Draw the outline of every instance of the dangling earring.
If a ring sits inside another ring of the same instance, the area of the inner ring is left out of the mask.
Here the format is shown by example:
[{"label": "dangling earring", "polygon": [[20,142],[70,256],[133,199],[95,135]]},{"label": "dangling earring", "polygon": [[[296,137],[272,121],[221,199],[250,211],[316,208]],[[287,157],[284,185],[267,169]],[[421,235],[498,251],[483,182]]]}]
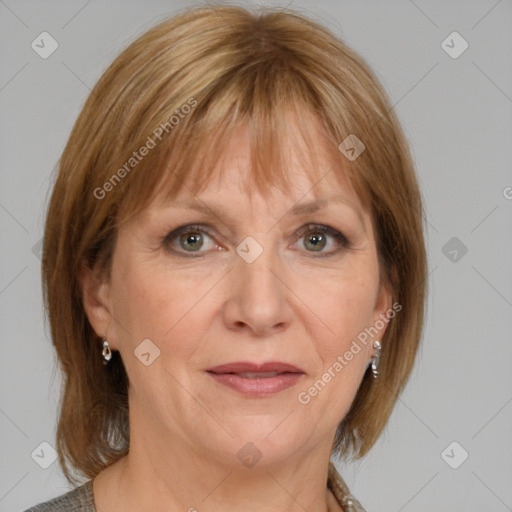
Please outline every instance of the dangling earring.
[{"label": "dangling earring", "polygon": [[109,344],[108,340],[104,337],[102,337],[102,351],[103,361],[102,361],[104,365],[107,365],[109,361],[110,361],[112,357],[112,353]]},{"label": "dangling earring", "polygon": [[373,346],[376,350],[375,354],[372,356],[371,363],[371,368],[374,380],[378,377],[378,369],[379,361],[381,350],[381,345],[380,341],[376,340],[373,345]]}]

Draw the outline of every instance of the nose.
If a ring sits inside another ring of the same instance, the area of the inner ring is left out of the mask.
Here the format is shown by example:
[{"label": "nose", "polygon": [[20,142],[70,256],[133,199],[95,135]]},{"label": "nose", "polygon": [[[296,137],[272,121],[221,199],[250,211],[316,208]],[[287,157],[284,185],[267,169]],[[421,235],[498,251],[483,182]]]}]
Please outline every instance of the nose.
[{"label": "nose", "polygon": [[238,255],[235,263],[235,267],[229,274],[231,279],[227,285],[229,290],[224,308],[224,321],[228,329],[246,333],[253,336],[266,337],[284,330],[290,325],[292,314],[291,306],[289,301],[290,292],[286,284],[285,267],[279,256],[274,251],[265,248],[261,254],[250,263]]}]

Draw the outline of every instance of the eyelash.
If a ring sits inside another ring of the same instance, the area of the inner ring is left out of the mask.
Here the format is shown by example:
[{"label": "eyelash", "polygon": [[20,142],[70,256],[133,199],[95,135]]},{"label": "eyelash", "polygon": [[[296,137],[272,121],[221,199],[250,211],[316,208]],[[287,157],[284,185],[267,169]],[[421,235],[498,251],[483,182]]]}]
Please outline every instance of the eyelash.
[{"label": "eyelash", "polygon": [[[320,233],[329,235],[335,239],[339,246],[338,248],[326,253],[321,252],[316,254],[312,251],[305,251],[312,253],[315,258],[331,257],[336,255],[344,249],[350,248],[350,241],[340,232],[331,227],[319,224],[308,224],[299,229],[297,233],[297,237],[294,243],[310,233]],[[171,247],[172,242],[174,239],[186,234],[206,233],[209,237],[214,238],[209,227],[202,225],[187,225],[176,229],[167,235],[163,241],[166,249],[186,258],[197,258],[202,256],[203,251],[189,252],[177,250]],[[199,256],[194,255],[196,252]]]}]

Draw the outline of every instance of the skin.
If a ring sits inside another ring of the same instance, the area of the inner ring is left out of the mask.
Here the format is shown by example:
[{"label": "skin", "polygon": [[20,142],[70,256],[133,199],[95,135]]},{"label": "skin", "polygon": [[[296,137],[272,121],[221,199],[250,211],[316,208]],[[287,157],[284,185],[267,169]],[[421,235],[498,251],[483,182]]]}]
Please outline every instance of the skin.
[{"label": "skin", "polygon": [[[389,288],[380,284],[377,252],[370,215],[337,163],[332,162],[318,140],[318,177],[312,186],[298,158],[293,159],[295,174],[291,195],[274,188],[272,195],[246,194],[239,181],[248,171],[249,129],[239,129],[225,155],[223,179],[216,179],[196,197],[185,187],[172,203],[153,202],[141,215],[119,229],[109,281],[100,279],[99,273],[84,266],[81,278],[85,310],[96,333],[107,337],[112,350],[119,350],[130,379],[129,396],[131,442],[129,455],[100,473],[92,484],[99,511],[192,511],[269,510],[323,512],[341,509],[326,486],[328,465],[335,431],[353,401],[373,352],[371,339],[306,406],[298,402],[298,394],[313,385],[351,345],[361,331],[370,326],[393,304]],[[249,398],[214,381],[205,369],[234,361],[284,361],[300,367],[305,373],[296,385],[265,398]],[[310,223],[329,226],[345,235],[350,244],[345,248],[332,236],[326,234],[319,253],[312,248],[311,236],[319,231],[299,229]],[[187,252],[187,235],[164,241],[174,229],[189,224],[207,224],[212,229]],[[344,196],[345,203],[329,203],[319,211],[295,217],[288,213],[297,203],[334,196]],[[248,236],[252,236],[264,250],[250,265],[236,253],[236,247]],[[221,217],[175,207],[184,198],[225,208]],[[160,349],[160,356],[147,367],[133,353],[144,339],[149,339]],[[236,453],[249,442],[261,452],[261,459],[252,467],[243,466]],[[382,340],[386,326],[373,338]]]}]

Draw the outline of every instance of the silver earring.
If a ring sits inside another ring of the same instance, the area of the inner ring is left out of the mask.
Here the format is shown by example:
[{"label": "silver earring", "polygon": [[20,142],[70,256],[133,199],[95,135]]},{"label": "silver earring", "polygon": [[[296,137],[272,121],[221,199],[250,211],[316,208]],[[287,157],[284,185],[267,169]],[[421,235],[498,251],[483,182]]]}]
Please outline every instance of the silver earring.
[{"label": "silver earring", "polygon": [[103,346],[102,351],[103,361],[102,361],[104,365],[107,365],[109,361],[110,361],[112,357],[112,353],[109,344],[108,340],[104,337],[103,336],[102,341]]},{"label": "silver earring", "polygon": [[373,345],[373,346],[376,351],[371,360],[371,368],[374,380],[378,377],[378,369],[379,361],[381,350],[381,345],[380,341],[376,340]]}]

